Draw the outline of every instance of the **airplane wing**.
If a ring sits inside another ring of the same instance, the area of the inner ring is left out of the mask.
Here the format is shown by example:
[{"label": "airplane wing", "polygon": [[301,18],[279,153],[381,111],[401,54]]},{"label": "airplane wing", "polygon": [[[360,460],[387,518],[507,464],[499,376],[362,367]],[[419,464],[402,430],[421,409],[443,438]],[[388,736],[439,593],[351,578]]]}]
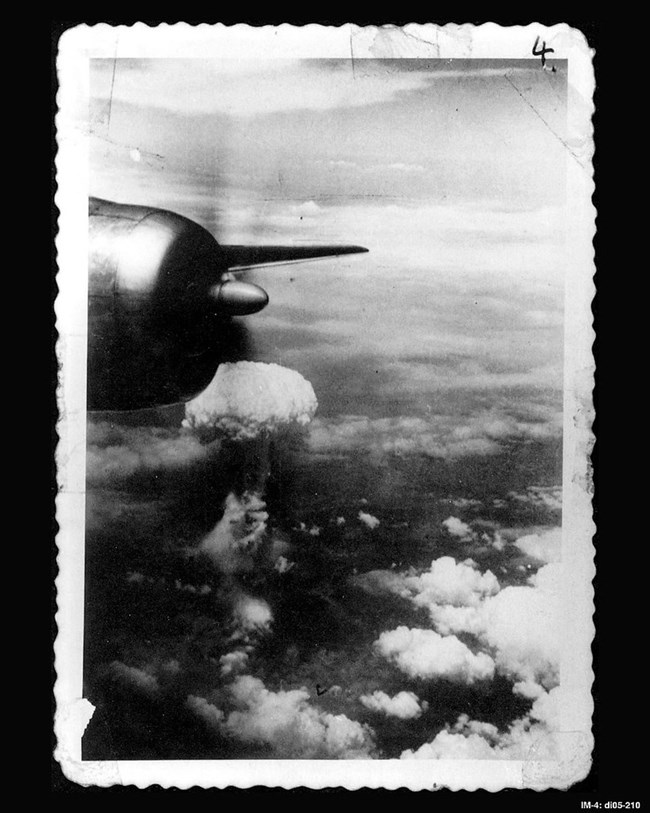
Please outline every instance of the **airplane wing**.
[{"label": "airplane wing", "polygon": [[360,246],[346,245],[300,246],[257,246],[221,245],[220,247],[225,254],[229,270],[236,271],[263,266],[276,265],[282,265],[340,255],[358,253],[366,253],[368,249]]}]

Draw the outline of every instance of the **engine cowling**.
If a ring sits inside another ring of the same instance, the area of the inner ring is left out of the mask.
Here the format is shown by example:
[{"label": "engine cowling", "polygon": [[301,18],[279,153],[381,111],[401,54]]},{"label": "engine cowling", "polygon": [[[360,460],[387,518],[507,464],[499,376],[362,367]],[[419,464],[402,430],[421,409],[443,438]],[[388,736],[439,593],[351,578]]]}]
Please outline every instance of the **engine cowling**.
[{"label": "engine cowling", "polygon": [[88,342],[88,409],[133,409],[188,400],[204,389],[212,378],[219,364],[238,356],[241,331],[231,316],[257,312],[268,303],[267,293],[257,286],[228,278],[226,258],[218,243],[207,230],[187,218],[161,209],[125,205],[91,198],[89,209],[89,319]]}]

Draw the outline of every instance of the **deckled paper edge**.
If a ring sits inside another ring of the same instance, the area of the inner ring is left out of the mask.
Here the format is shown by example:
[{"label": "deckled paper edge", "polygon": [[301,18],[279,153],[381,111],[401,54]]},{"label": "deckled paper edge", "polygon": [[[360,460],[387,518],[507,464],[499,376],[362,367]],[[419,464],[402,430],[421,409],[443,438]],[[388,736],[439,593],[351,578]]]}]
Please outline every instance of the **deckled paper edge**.
[{"label": "deckled paper edge", "polygon": [[[527,26],[410,24],[404,26],[80,25],[61,36],[57,64],[60,87],[57,97],[56,205],[59,211],[56,241],[59,291],[55,305],[59,371],[56,511],[57,524],[56,757],[69,780],[86,786],[134,785],[141,788],[155,784],[163,787],[408,788],[414,790],[443,788],[496,791],[505,788],[566,788],[588,775],[594,739],[591,730],[593,680],[590,645],[594,635],[591,453],[592,446],[594,360],[591,304],[594,286],[593,238],[595,233],[594,185],[592,164],[594,79],[591,52],[582,33],[563,24],[547,27],[533,23]],[[568,625],[564,637],[565,652],[571,654],[571,670],[562,670],[563,716],[568,729],[554,735],[563,755],[561,762],[487,760],[320,761],[320,760],[136,761],[81,762],[81,736],[93,712],[92,705],[82,697],[84,526],[85,526],[85,366],[86,366],[87,228],[88,161],[84,130],[78,127],[70,114],[80,98],[88,98],[87,59],[112,56],[167,57],[181,55],[190,44],[192,56],[235,57],[252,48],[256,56],[314,58],[526,58],[538,33],[554,49],[556,58],[569,60],[569,138],[567,139],[567,200],[571,222],[567,247],[566,310],[565,310],[565,401],[564,402],[563,510],[563,562],[568,586],[581,623]],[[568,574],[581,573],[581,578],[568,584]],[[579,663],[574,662],[576,651],[583,653]]]}]

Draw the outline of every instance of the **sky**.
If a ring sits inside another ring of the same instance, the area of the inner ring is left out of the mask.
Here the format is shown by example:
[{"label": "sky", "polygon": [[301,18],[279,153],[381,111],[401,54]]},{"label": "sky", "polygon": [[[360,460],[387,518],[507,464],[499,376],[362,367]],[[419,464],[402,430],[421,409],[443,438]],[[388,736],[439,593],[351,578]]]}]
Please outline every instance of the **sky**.
[{"label": "sky", "polygon": [[199,221],[223,243],[351,243],[368,247],[368,254],[247,272],[246,278],[269,291],[269,307],[244,322],[249,339],[247,360],[222,367],[206,392],[189,404],[131,413],[97,413],[88,417],[84,689],[97,710],[83,738],[85,759],[386,758],[523,758],[540,736],[553,751],[561,687],[558,646],[561,588],[567,578],[561,559],[563,309],[565,266],[566,72],[562,61],[545,71],[536,60],[159,60],[93,60],[91,68],[91,194],[121,202],[165,207]]}]

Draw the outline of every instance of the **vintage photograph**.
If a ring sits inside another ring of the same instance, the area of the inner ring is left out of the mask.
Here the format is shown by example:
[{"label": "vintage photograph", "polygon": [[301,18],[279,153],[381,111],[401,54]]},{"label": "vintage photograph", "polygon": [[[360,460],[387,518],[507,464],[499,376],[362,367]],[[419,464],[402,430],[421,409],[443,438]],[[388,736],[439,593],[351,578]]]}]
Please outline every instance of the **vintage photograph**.
[{"label": "vintage photograph", "polygon": [[97,26],[61,42],[58,195],[61,214],[59,328],[65,337],[70,300],[71,340],[60,344],[62,422],[59,455],[60,640],[57,644],[59,761],[81,784],[136,782],[183,787],[183,770],[211,785],[261,784],[285,786],[289,761],[301,766],[289,783],[384,786],[568,787],[589,773],[591,749],[592,534],[590,488],[592,253],[590,56],[581,34],[564,26],[487,31],[426,26],[349,34],[337,30],[220,28],[164,30]]}]

